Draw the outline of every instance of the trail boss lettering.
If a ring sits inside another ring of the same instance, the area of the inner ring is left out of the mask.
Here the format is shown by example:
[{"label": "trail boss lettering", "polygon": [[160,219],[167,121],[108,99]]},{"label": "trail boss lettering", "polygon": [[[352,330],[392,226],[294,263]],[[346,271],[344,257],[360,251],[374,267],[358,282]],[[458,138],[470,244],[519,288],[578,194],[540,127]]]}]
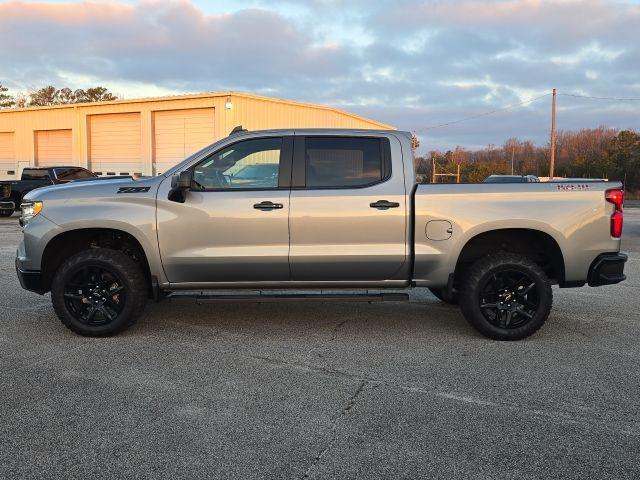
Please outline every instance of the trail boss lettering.
[{"label": "trail boss lettering", "polygon": [[116,193],[121,194],[126,193],[124,194],[139,193],[148,192],[150,188],[150,187],[146,186],[148,187],[120,187]]}]

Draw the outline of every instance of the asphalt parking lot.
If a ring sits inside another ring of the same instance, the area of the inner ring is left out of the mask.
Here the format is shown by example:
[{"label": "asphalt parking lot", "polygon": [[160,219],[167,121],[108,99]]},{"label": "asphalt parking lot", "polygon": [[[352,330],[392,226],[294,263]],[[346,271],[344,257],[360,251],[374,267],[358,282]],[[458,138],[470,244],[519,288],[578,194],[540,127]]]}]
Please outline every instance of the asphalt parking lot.
[{"label": "asphalt parking lot", "polygon": [[104,339],[81,338],[67,331],[56,318],[47,298],[21,290],[13,270],[14,253],[21,234],[16,218],[0,219],[0,478],[485,478],[640,478],[640,209],[626,209],[624,249],[630,253],[627,282],[618,286],[564,290],[554,289],[555,305],[547,325],[527,341],[503,343],[484,339],[467,326],[457,308],[444,305],[424,290],[415,291],[410,303],[362,304],[347,303],[213,304],[184,299],[149,305],[143,320],[121,336]]}]

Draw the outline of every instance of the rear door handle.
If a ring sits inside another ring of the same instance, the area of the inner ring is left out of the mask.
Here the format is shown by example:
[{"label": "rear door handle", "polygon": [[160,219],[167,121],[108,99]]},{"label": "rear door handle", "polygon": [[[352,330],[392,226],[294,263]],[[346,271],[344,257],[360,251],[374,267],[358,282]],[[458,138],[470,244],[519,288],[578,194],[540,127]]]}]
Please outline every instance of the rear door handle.
[{"label": "rear door handle", "polygon": [[261,210],[268,210],[281,209],[283,208],[283,204],[279,203],[274,203],[270,201],[263,201],[261,202],[253,205],[253,208]]},{"label": "rear door handle", "polygon": [[380,200],[378,201],[373,203],[369,203],[371,208],[375,208],[381,210],[386,210],[390,208],[396,208],[400,206],[400,204],[396,202],[390,202],[386,200]]}]

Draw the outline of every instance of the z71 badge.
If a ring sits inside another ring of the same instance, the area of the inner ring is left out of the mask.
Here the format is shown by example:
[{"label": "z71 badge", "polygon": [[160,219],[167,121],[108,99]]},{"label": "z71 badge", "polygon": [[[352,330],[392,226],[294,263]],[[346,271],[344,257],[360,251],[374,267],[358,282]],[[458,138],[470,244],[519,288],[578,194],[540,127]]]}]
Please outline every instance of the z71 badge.
[{"label": "z71 badge", "polygon": [[579,183],[575,184],[560,184],[556,185],[557,190],[560,191],[583,191],[590,190],[590,185],[588,184],[584,184]]},{"label": "z71 badge", "polygon": [[135,193],[148,192],[151,188],[147,186],[148,187],[120,187],[117,192],[117,194],[128,193]]}]

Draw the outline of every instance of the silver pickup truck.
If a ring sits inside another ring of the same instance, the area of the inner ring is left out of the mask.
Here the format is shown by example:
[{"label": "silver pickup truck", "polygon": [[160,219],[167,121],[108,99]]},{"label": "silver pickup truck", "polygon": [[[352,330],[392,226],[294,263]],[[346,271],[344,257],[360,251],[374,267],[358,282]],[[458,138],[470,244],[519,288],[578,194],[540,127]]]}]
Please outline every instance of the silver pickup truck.
[{"label": "silver pickup truck", "polygon": [[622,228],[623,189],[621,183],[416,184],[410,134],[403,131],[309,130],[239,131],[191,156],[163,175],[138,181],[119,180],[50,186],[29,192],[22,206],[23,239],[17,251],[16,269],[23,288],[43,294],[50,291],[54,310],[67,327],[81,335],[104,336],[123,331],[142,314],[146,301],[181,291],[229,300],[228,289],[247,291],[232,297],[238,301],[279,299],[330,300],[402,300],[409,296],[396,290],[427,286],[442,302],[459,303],[466,318],[482,335],[501,340],[523,339],[538,330],[548,317],[552,303],[552,283],[564,287],[595,286],[622,282],[626,255],[619,253]]}]

